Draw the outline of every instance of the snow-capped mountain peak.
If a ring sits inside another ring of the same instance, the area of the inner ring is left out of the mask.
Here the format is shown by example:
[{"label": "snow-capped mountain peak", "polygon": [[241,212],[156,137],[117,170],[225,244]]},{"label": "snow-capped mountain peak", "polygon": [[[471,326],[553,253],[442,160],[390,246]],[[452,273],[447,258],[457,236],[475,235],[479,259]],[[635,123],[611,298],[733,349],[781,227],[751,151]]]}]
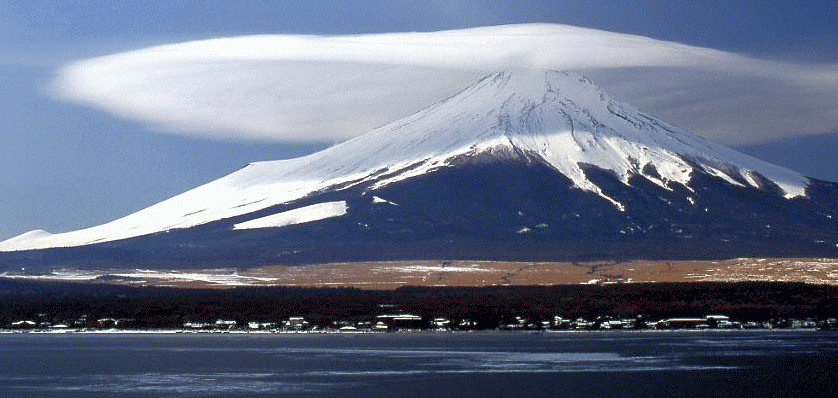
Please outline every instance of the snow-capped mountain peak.
[{"label": "snow-capped mountain peak", "polygon": [[[609,96],[585,78],[570,72],[516,70],[492,74],[454,96],[424,110],[317,153],[295,159],[254,163],[232,174],[110,223],[82,230],[58,234],[28,233],[0,243],[0,251],[7,251],[76,246],[117,240],[199,225],[247,214],[338,187],[366,185],[369,191],[448,167],[472,156],[506,157],[519,156],[542,162],[570,179],[576,188],[595,193],[621,210],[625,210],[625,205],[607,195],[586,173],[585,168],[591,166],[612,172],[625,185],[632,176],[641,176],[668,190],[676,183],[690,189],[690,181],[694,173],[710,174],[734,185],[779,191],[787,198],[804,195],[809,179],[797,173],[736,152],[657,119]],[[343,208],[328,214],[339,217],[346,213]]]}]

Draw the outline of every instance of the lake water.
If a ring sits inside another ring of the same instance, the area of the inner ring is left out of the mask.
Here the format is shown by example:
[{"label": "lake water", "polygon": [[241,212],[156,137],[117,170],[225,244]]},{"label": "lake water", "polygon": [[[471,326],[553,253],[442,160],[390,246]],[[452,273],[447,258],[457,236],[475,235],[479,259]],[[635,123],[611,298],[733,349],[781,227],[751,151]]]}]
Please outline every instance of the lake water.
[{"label": "lake water", "polygon": [[708,397],[838,396],[838,333],[806,331],[704,332],[504,333],[436,333],[363,335],[155,334],[0,334],[0,397],[16,397],[390,397],[626,397],[697,396]]}]

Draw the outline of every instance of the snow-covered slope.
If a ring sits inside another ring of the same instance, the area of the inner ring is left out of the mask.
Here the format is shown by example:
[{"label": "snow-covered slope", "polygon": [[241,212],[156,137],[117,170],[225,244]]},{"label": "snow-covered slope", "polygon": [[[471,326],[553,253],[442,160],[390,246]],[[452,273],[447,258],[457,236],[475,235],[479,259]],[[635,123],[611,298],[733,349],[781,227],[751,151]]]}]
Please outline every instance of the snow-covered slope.
[{"label": "snow-covered slope", "polygon": [[[9,251],[76,246],[117,240],[188,227],[246,214],[328,190],[332,187],[368,183],[373,190],[450,165],[472,155],[501,157],[516,153],[540,160],[569,178],[578,189],[595,193],[624,211],[624,205],[606,195],[582,170],[587,164],[611,171],[626,185],[633,175],[641,175],[666,190],[678,183],[688,188],[694,173],[711,174],[731,184],[776,191],[788,198],[805,195],[808,179],[802,175],[739,153],[659,120],[609,96],[586,79],[570,72],[540,71],[513,71],[490,75],[457,95],[422,111],[320,152],[297,159],[254,163],[232,174],[120,219],[95,227],[59,234],[33,231],[0,243],[0,251]],[[294,213],[294,217],[303,220],[318,220],[317,216]],[[331,212],[329,216],[344,214],[346,207]]]},{"label": "snow-covered slope", "polygon": [[232,227],[237,230],[244,229],[276,228],[290,225],[306,223],[344,215],[347,211],[347,205],[345,201],[340,201],[336,202],[327,202],[306,206],[237,224]]}]

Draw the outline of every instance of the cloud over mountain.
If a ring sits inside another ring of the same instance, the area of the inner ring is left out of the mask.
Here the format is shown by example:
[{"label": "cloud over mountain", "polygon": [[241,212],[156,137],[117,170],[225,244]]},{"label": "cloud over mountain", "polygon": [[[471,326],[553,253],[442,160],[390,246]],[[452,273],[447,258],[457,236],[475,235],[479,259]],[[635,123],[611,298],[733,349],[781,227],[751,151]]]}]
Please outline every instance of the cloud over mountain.
[{"label": "cloud over mountain", "polygon": [[410,114],[457,93],[487,73],[508,68],[570,69],[592,77],[599,85],[646,110],[725,143],[741,143],[838,130],[838,70],[831,66],[814,66],[755,59],[731,53],[635,36],[562,25],[533,24],[501,26],[439,32],[378,34],[345,36],[265,35],[212,39],[159,46],[76,62],[61,69],[54,83],[56,96],[69,101],[99,108],[118,116],[140,121],[172,133],[218,138],[276,141],[341,141]]}]

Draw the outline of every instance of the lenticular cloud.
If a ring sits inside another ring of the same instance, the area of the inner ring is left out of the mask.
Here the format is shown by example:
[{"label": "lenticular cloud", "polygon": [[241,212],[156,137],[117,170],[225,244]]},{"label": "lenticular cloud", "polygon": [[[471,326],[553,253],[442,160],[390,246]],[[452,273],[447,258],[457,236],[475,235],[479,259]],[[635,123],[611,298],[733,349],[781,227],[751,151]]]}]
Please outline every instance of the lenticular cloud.
[{"label": "lenticular cloud", "polygon": [[61,69],[55,81],[55,94],[62,99],[98,108],[122,117],[141,121],[163,131],[216,138],[279,141],[341,141],[410,114],[458,92],[482,76],[498,70],[526,68],[572,70],[593,78],[599,85],[639,107],[700,133],[730,144],[838,130],[838,72],[834,69],[754,59],[735,54],[635,36],[567,26],[542,24],[500,26],[451,31],[340,36],[265,35],[212,39],[160,46],[76,62]]}]

